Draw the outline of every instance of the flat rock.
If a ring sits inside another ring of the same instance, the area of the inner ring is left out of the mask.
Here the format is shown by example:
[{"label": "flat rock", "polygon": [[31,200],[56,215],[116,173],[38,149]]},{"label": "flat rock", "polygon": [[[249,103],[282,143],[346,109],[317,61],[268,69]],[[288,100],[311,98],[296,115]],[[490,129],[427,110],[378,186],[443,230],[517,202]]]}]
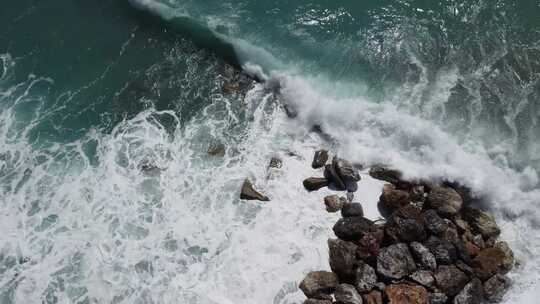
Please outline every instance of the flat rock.
[{"label": "flat rock", "polygon": [[388,216],[395,211],[409,204],[410,204],[410,196],[408,192],[401,190],[397,190],[392,184],[387,184],[383,186],[383,191],[379,199],[379,210],[383,216]]},{"label": "flat rock", "polygon": [[362,298],[355,288],[355,287],[349,284],[340,284],[336,289],[334,296],[337,303],[344,304],[363,304],[363,302]]},{"label": "flat rock", "polygon": [[337,274],[341,281],[350,282],[354,282],[355,276],[354,267],[356,263],[356,258],[357,246],[353,243],[345,241],[338,239],[328,239],[329,255],[329,260],[330,266],[333,272]]},{"label": "flat rock", "polygon": [[366,263],[359,263],[359,264],[356,270],[355,286],[357,290],[361,293],[366,293],[373,289],[376,284],[378,279],[375,269]]},{"label": "flat rock", "polygon": [[307,274],[303,281],[300,283],[299,287],[308,298],[319,299],[327,299],[327,296],[333,293],[338,285],[339,281],[337,276],[334,272],[320,271],[314,271]]},{"label": "flat rock", "polygon": [[388,236],[395,240],[403,241],[404,242],[423,241],[428,237],[424,225],[424,217],[421,211],[412,205],[408,205],[399,209],[391,215],[386,225],[386,232]]},{"label": "flat rock", "polygon": [[304,188],[309,191],[315,191],[321,189],[319,188],[327,187],[329,183],[327,182],[329,181],[325,178],[312,177],[305,179],[303,182]]},{"label": "flat rock", "polygon": [[338,212],[338,211],[342,209],[344,204],[346,201],[345,199],[341,199],[338,195],[329,195],[324,198],[324,202],[326,207],[326,211],[332,213]]},{"label": "flat rock", "polygon": [[424,287],[416,285],[403,283],[401,284],[393,284],[386,287],[385,292],[390,304],[429,304],[429,293]]},{"label": "flat rock", "polygon": [[372,291],[362,296],[363,298],[364,304],[383,304],[382,292],[375,290]]},{"label": "flat rock", "polygon": [[344,203],[342,210],[341,208],[341,213],[342,217],[353,217],[364,216],[363,206],[359,203]]},{"label": "flat rock", "polygon": [[314,157],[312,163],[312,168],[315,169],[322,168],[326,163],[328,161],[329,155],[327,150],[319,150],[315,152]]},{"label": "flat rock", "polygon": [[343,240],[348,241],[356,241],[360,239],[367,233],[376,231],[376,227],[372,221],[366,218],[362,217],[349,217],[340,219],[334,226],[333,230],[337,237]]},{"label": "flat rock", "polygon": [[488,213],[472,207],[468,207],[463,211],[463,215],[464,219],[468,222],[471,227],[473,232],[481,234],[485,239],[496,237],[500,234],[501,231],[495,221],[494,217]]},{"label": "flat rock", "polygon": [[387,279],[400,279],[409,275],[413,272],[417,270],[417,267],[407,245],[403,243],[399,243],[381,249],[377,258],[377,272]]},{"label": "flat rock", "polygon": [[444,264],[447,265],[451,264],[455,262],[457,258],[457,251],[454,245],[446,240],[438,238],[432,235],[424,244],[430,251],[434,255],[438,265]]},{"label": "flat rock", "polygon": [[455,215],[460,211],[463,205],[463,201],[460,195],[454,189],[447,187],[433,186],[431,190],[428,195],[427,200],[429,207],[434,209],[441,215],[446,217]]},{"label": "flat rock", "polygon": [[453,301],[453,304],[481,304],[483,297],[483,289],[482,282],[478,279],[475,278],[464,287],[463,290],[456,295]]},{"label": "flat rock", "polygon": [[428,231],[432,234],[440,236],[441,235],[448,229],[448,225],[446,221],[438,215],[438,214],[435,210],[431,209],[424,212],[425,224]]},{"label": "flat rock", "polygon": [[498,274],[492,277],[484,283],[483,288],[484,286],[484,295],[486,299],[491,302],[500,302],[502,299],[505,293],[510,287],[510,280],[505,276]]},{"label": "flat rock", "polygon": [[421,285],[430,288],[434,287],[435,281],[432,271],[423,270],[419,270],[410,275],[410,279]]},{"label": "flat rock", "polygon": [[253,184],[247,179],[245,179],[242,185],[241,189],[240,198],[246,200],[270,201],[270,199],[266,196],[255,190]]},{"label": "flat rock", "polygon": [[505,274],[509,270],[504,267],[505,265],[505,261],[507,258],[505,252],[499,248],[494,247],[483,249],[474,259],[472,265],[477,276],[484,281],[487,280],[497,273]]},{"label": "flat rock", "polygon": [[422,269],[433,270],[437,269],[437,264],[436,259],[429,249],[422,244],[418,242],[412,242],[410,245],[410,249],[413,256],[417,263]]},{"label": "flat rock", "polygon": [[447,295],[454,296],[460,292],[465,286],[469,281],[469,277],[455,266],[441,265],[443,266],[439,266],[434,275],[437,287],[443,292]]}]

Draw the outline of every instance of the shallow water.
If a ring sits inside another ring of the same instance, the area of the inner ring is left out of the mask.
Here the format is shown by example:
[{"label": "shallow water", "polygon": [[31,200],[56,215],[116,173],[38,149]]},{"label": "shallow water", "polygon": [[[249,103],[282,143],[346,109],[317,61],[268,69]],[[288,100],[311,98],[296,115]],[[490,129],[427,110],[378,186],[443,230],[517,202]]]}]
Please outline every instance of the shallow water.
[{"label": "shallow water", "polygon": [[[540,187],[538,178],[540,97],[540,5],[539,1],[497,2],[444,1],[425,3],[421,1],[344,2],[320,1],[176,1],[133,0],[124,2],[99,0],[82,4],[65,0],[44,3],[29,1],[10,1],[0,13],[0,116],[0,249],[0,303],[300,303],[304,300],[296,285],[307,271],[328,268],[326,241],[337,216],[325,213],[322,198],[326,192],[307,194],[300,183],[305,177],[321,174],[308,167],[314,150],[324,146],[366,166],[382,162],[403,169],[406,176],[463,181],[487,201],[522,265],[511,274],[514,284],[504,303],[533,303],[540,283],[539,236]],[[248,177],[273,200],[267,204],[239,201],[239,184]],[[382,185],[364,176],[357,198],[372,209]],[[241,67],[267,82],[259,85],[240,75],[230,65]],[[227,148],[224,158],[208,156],[207,149],[220,142]],[[273,155],[284,159],[283,170],[266,168]],[[283,110],[283,103],[298,110],[298,118],[289,120]],[[313,124],[321,125],[331,140],[310,132]],[[239,83],[239,91],[223,89]]]}]

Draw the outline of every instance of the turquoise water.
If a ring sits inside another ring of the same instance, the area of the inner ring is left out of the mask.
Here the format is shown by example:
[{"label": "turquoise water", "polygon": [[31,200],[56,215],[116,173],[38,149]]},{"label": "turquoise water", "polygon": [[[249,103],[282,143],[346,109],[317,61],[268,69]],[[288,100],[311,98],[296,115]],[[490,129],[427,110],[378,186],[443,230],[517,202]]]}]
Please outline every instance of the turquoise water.
[{"label": "turquoise water", "polygon": [[[314,173],[305,168],[314,149],[324,145],[367,165],[383,162],[402,168],[408,176],[462,181],[488,200],[524,266],[511,275],[515,283],[506,303],[532,303],[540,269],[539,251],[540,169],[540,1],[516,1],[222,1],[137,0],[125,1],[6,1],[0,12],[0,229],[0,303],[253,303],[301,303],[302,297],[295,284],[305,271],[326,267],[326,243],[334,219],[322,217],[318,194],[306,195],[298,181]],[[238,201],[238,185],[248,176],[273,199],[266,206]],[[286,168],[279,173],[265,167],[272,156],[282,157]],[[227,149],[224,158],[207,156],[208,147],[220,143]],[[329,142],[308,131],[318,123],[333,140]],[[297,109],[298,118],[288,119],[282,105]]]}]

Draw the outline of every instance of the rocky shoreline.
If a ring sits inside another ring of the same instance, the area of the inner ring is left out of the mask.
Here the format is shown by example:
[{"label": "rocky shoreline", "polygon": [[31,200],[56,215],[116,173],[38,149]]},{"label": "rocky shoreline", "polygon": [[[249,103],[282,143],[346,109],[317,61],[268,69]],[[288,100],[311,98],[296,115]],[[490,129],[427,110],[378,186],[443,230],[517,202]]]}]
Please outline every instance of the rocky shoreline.
[{"label": "rocky shoreline", "polygon": [[347,191],[348,198],[332,195],[325,197],[324,203],[328,212],[341,212],[341,217],[332,228],[337,238],[328,239],[330,271],[311,271],[298,285],[307,298],[303,304],[443,304],[447,303],[460,304],[495,303],[501,301],[511,282],[506,275],[514,266],[514,255],[507,243],[498,239],[501,232],[492,215],[476,207],[468,189],[455,184],[404,180],[400,171],[379,166],[371,168],[369,172],[371,177],[387,182],[379,199],[378,208],[385,220],[374,222],[364,217],[362,205],[352,201],[360,178],[358,166],[334,156],[330,162],[328,151],[321,150],[316,152],[312,164],[313,168],[324,168],[324,177],[312,177],[302,181],[306,190],[315,191],[324,187],[338,191]]}]

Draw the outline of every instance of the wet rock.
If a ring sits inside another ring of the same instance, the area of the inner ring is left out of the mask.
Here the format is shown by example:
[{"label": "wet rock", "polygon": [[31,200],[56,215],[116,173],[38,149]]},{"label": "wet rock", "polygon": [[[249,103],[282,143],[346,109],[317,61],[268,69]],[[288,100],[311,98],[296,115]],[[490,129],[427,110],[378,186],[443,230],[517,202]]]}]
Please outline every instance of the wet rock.
[{"label": "wet rock", "polygon": [[337,303],[344,304],[362,304],[363,302],[362,298],[355,288],[354,286],[347,284],[340,284],[337,288],[334,294],[335,299]]},{"label": "wet rock", "polygon": [[458,240],[454,242],[453,241],[454,246],[456,249],[457,254],[457,258],[464,262],[468,264],[472,264],[472,259],[465,242],[461,241],[462,240]]},{"label": "wet rock", "polygon": [[335,195],[329,195],[331,196],[327,196],[324,198],[324,202],[326,207],[326,211],[333,213],[337,212],[342,209],[344,204],[346,200],[340,198],[339,196]]},{"label": "wet rock", "polygon": [[375,265],[377,256],[378,256],[380,249],[384,236],[384,231],[379,229],[375,231],[366,233],[357,243],[358,245],[357,253],[357,257],[363,261],[371,265]]},{"label": "wet rock", "polygon": [[376,231],[376,227],[372,221],[363,217],[348,217],[340,219],[334,226],[333,230],[337,237],[343,240],[348,241],[356,241],[360,239],[367,233]]},{"label": "wet rock", "polygon": [[486,245],[484,240],[481,234],[477,234],[479,235],[475,235],[472,240],[473,244],[479,247],[479,249],[483,249],[486,248]]},{"label": "wet rock", "polygon": [[379,207],[380,211],[383,216],[388,216],[396,210],[410,204],[410,197],[408,192],[401,190],[396,190],[395,186],[388,184],[383,186],[383,191],[379,199]]},{"label": "wet rock", "polygon": [[386,287],[385,292],[390,304],[429,304],[429,294],[425,288],[417,285],[409,284],[401,283],[403,284],[393,284]]},{"label": "wet rock", "polygon": [[209,147],[207,151],[208,155],[213,156],[219,157],[223,157],[225,154],[225,146],[221,143],[212,143]]},{"label": "wet rock", "polygon": [[465,242],[465,247],[470,257],[472,258],[476,256],[477,256],[481,249],[478,246],[471,242]]},{"label": "wet rock", "polygon": [[430,288],[434,286],[435,282],[435,280],[432,272],[430,271],[424,270],[420,270],[415,272],[410,276],[410,279],[423,286]]},{"label": "wet rock", "polygon": [[341,281],[348,282],[354,282],[355,276],[354,267],[356,263],[356,256],[357,246],[353,243],[337,239],[328,239],[329,255],[329,260],[330,266],[333,272],[337,274]]},{"label": "wet rock", "polygon": [[485,239],[493,237],[497,237],[501,232],[494,219],[493,216],[485,212],[475,208],[468,207],[464,210],[463,215],[464,219],[468,222],[471,227],[473,232],[481,234]]},{"label": "wet rock", "polygon": [[328,151],[326,150],[319,150],[315,152],[314,157],[312,163],[312,168],[315,169],[321,168],[324,167],[328,160],[329,156]]},{"label": "wet rock", "polygon": [[453,222],[458,230],[459,234],[463,234],[471,229],[468,223],[459,216],[455,216],[457,217],[454,217]]},{"label": "wet rock", "polygon": [[430,270],[434,270],[437,268],[437,264],[435,256],[429,251],[429,249],[420,243],[416,242],[412,242],[410,245],[410,249],[413,256],[416,261],[421,268]]},{"label": "wet rock", "polygon": [[240,198],[246,200],[270,201],[270,199],[266,196],[262,194],[255,190],[252,183],[247,179],[245,179],[241,188]]},{"label": "wet rock", "polygon": [[382,293],[379,291],[374,290],[367,294],[365,294],[361,297],[363,297],[364,304],[383,304]]},{"label": "wet rock", "polygon": [[338,278],[336,274],[332,272],[322,271],[314,271],[309,273],[300,284],[299,287],[308,298],[319,299],[327,299],[327,296],[334,292],[339,283]]},{"label": "wet rock", "polygon": [[454,243],[460,241],[460,236],[456,227],[453,223],[449,222],[447,222],[448,226],[448,228],[444,231],[440,237],[445,240],[449,242]]},{"label": "wet rock", "polygon": [[485,282],[483,286],[484,288],[484,295],[486,299],[491,302],[500,302],[506,292],[510,286],[510,280],[506,277],[502,275],[497,274]]},{"label": "wet rock", "polygon": [[457,294],[453,301],[453,304],[481,304],[483,297],[483,287],[481,281],[475,278],[464,287],[462,291]]},{"label": "wet rock", "polygon": [[400,240],[404,242],[423,241],[428,237],[424,227],[424,217],[420,210],[411,205],[409,205],[399,209],[391,215],[386,225],[386,234],[394,240]]},{"label": "wet rock", "polygon": [[446,304],[448,299],[448,298],[445,294],[441,293],[431,293],[429,297],[430,304]]},{"label": "wet rock", "polygon": [[378,280],[375,269],[369,265],[365,263],[359,263],[359,264],[356,270],[355,286],[357,290],[361,293],[366,293],[373,289]]},{"label": "wet rock", "polygon": [[304,180],[303,183],[305,189],[309,191],[315,191],[328,186],[328,180],[325,178],[310,177],[310,178]]},{"label": "wet rock", "polygon": [[342,217],[357,217],[362,216],[364,215],[363,206],[359,203],[345,203],[342,208],[341,213]]},{"label": "wet rock", "polygon": [[431,209],[424,212],[425,223],[427,230],[431,233],[435,235],[441,235],[448,229],[448,225],[446,221],[438,215],[438,214],[435,210]]},{"label": "wet rock", "polygon": [[326,166],[325,164],[324,176],[328,181],[331,188],[336,190],[339,191],[345,191],[346,187],[345,183],[337,173],[335,170],[334,166],[331,164],[327,164]]},{"label": "wet rock", "polygon": [[409,275],[413,272],[417,270],[417,268],[412,256],[407,245],[402,243],[396,244],[381,249],[377,259],[377,272],[387,279],[400,279]]},{"label": "wet rock", "polygon": [[497,242],[494,247],[501,250],[504,254],[505,256],[502,262],[501,271],[501,272],[506,273],[513,269],[515,262],[515,260],[513,252],[508,245],[508,243],[501,241],[502,242]]},{"label": "wet rock", "polygon": [[276,157],[272,157],[270,161],[269,166],[271,168],[279,169],[282,168],[283,164],[282,160]]},{"label": "wet rock", "polygon": [[457,268],[464,272],[467,276],[472,277],[474,276],[474,269],[470,266],[461,260],[457,260],[455,265]]},{"label": "wet rock", "polygon": [[422,185],[415,185],[409,190],[411,200],[417,202],[424,202],[425,200],[425,187]]},{"label": "wet rock", "polygon": [[370,169],[369,174],[372,177],[379,180],[385,181],[392,184],[396,185],[400,183],[402,177],[402,173],[398,170],[389,169],[381,166],[375,166]]},{"label": "wet rock", "polygon": [[339,157],[334,157],[332,163],[334,167],[336,172],[344,182],[350,181],[353,182],[357,182],[361,180],[360,175],[357,169],[354,167],[352,163],[344,159],[338,158]]},{"label": "wet rock", "polygon": [[505,252],[499,248],[488,248],[482,250],[474,259],[472,265],[477,276],[484,281],[496,274],[499,273],[505,274],[509,269],[505,269],[505,261],[507,258]]},{"label": "wet rock", "polygon": [[459,293],[465,286],[469,281],[469,279],[465,273],[464,273],[455,266],[441,265],[443,266],[439,266],[434,275],[437,287],[443,292],[447,295],[453,296]]},{"label": "wet rock", "polygon": [[435,257],[437,264],[447,264],[445,265],[451,264],[455,262],[457,258],[457,251],[453,244],[445,240],[432,236],[427,240],[424,244],[430,251]]},{"label": "wet rock", "polygon": [[434,186],[431,190],[428,196],[427,201],[429,206],[437,211],[440,215],[445,216],[452,216],[456,214],[462,209],[463,201],[461,197],[454,189],[446,187]]},{"label": "wet rock", "polygon": [[328,300],[312,299],[306,299],[303,304],[332,304],[332,300]]}]

